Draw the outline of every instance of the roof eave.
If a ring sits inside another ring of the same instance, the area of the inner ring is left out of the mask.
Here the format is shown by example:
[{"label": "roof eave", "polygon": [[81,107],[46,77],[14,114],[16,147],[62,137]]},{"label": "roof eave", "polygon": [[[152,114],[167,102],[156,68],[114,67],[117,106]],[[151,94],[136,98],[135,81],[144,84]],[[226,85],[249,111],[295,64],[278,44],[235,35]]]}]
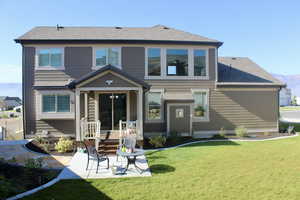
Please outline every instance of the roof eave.
[{"label": "roof eave", "polygon": [[216,85],[219,86],[267,86],[282,87],[286,87],[286,84],[276,83],[265,83],[251,82],[245,83],[247,82],[217,82]]},{"label": "roof eave", "polygon": [[42,44],[57,43],[71,43],[75,44],[82,43],[86,43],[90,44],[95,43],[118,43],[137,44],[141,43],[154,44],[180,44],[201,45],[211,45],[219,47],[223,44],[223,42],[217,41],[187,41],[167,40],[145,40],[139,39],[135,40],[119,39],[86,39],[88,40],[82,39],[24,39],[18,38],[14,40],[16,43],[27,44],[38,43],[36,44],[44,43]]}]

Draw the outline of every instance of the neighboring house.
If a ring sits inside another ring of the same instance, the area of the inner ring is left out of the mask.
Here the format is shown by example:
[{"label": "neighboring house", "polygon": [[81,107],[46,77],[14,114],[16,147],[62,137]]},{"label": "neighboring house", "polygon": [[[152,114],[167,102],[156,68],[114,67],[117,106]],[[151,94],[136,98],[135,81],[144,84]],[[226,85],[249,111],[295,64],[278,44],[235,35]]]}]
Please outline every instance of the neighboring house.
[{"label": "neighboring house", "polygon": [[296,105],[300,105],[300,97],[296,97]]},{"label": "neighboring house", "polygon": [[[175,133],[197,137],[202,135],[215,134],[223,127],[230,133],[238,126],[244,125],[250,132],[278,132],[279,98],[279,90],[286,85],[276,79],[248,58],[234,57],[218,57],[218,50],[222,42],[164,26],[159,25],[151,27],[139,28],[115,27],[36,27],[14,41],[23,45],[23,68],[24,126],[26,137],[31,137],[35,134],[43,133],[53,137],[72,136],[79,140],[89,136],[84,131],[87,123],[101,121],[101,133],[114,133],[119,134],[120,120],[122,125],[136,127],[138,135],[140,140],[151,135]],[[98,124],[96,130],[98,134]]]},{"label": "neighboring house", "polygon": [[11,110],[18,106],[21,106],[22,104],[22,102],[20,98],[18,97],[12,97],[4,96],[0,96],[0,110],[4,111],[5,110]]},{"label": "neighboring house", "polygon": [[292,101],[292,98],[291,89],[287,88],[282,88],[280,91],[280,106],[290,106]]}]

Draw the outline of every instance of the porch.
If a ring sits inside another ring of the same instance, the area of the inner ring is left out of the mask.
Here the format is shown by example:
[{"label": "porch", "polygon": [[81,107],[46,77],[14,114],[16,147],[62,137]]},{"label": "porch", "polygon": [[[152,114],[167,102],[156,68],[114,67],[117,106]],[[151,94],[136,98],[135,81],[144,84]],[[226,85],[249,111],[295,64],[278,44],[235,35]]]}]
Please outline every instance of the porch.
[{"label": "porch", "polygon": [[149,88],[148,84],[133,77],[116,67],[109,65],[107,65],[77,80],[72,81],[69,85],[69,87],[75,89],[75,107],[76,129],[76,140],[81,141],[85,139],[96,139],[94,140],[109,139],[118,140],[122,134],[134,129],[136,135],[138,140],[143,140],[143,96],[144,90]]}]

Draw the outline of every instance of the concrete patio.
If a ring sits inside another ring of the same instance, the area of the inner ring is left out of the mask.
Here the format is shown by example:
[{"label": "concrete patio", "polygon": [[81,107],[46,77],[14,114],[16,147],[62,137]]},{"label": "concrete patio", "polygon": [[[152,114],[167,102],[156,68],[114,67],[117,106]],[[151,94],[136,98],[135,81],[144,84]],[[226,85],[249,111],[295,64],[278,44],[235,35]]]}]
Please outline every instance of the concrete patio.
[{"label": "concrete patio", "polygon": [[[98,173],[96,173],[97,164],[97,160],[90,160],[89,168],[90,169],[86,170],[87,158],[87,154],[79,152],[77,152],[73,157],[71,161],[69,166],[64,169],[59,176],[60,179],[89,179],[108,178],[112,178],[135,177],[140,177],[151,176],[151,174],[145,155],[137,157],[136,163],[143,171],[141,174],[135,167],[130,165],[128,170],[124,175],[122,173],[127,163],[127,161],[125,158],[119,157],[119,160],[117,162],[117,157],[114,155],[109,156],[110,165],[109,169],[106,169],[107,163],[106,161],[100,163]],[[113,174],[112,167],[118,167],[117,174]]]}]

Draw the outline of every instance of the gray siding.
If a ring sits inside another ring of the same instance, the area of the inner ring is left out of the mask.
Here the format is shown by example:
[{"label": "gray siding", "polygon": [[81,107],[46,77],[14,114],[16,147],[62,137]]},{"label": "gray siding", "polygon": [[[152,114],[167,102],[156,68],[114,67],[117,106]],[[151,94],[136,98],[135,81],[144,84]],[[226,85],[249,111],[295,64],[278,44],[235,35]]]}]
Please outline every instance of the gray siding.
[{"label": "gray siding", "polygon": [[193,123],[193,130],[196,131],[214,130],[218,130],[222,127],[228,130],[234,130],[238,126],[243,125],[249,129],[264,129],[266,128],[273,129],[277,128],[278,118],[278,91],[211,91],[210,96],[210,122],[199,122]]},{"label": "gray siding", "polygon": [[23,58],[22,62],[23,78],[23,99],[24,107],[23,105],[24,111],[24,131],[25,135],[29,134],[34,133],[35,129],[35,102],[34,93],[32,89],[32,87],[34,83],[34,62],[35,48],[31,47],[23,47]]},{"label": "gray siding", "polygon": [[208,52],[209,56],[209,80],[215,81],[216,79],[216,50],[214,48],[210,48]]},{"label": "gray siding", "polygon": [[36,132],[38,133],[42,133],[43,130],[45,130],[49,131],[49,134],[53,136],[59,136],[67,134],[70,135],[75,135],[75,120],[37,120],[36,123]]},{"label": "gray siding", "polygon": [[36,70],[35,73],[35,85],[64,85],[68,83],[69,79],[76,79],[92,71],[92,47],[65,47],[64,52],[65,70]]},{"label": "gray siding", "polygon": [[145,71],[145,48],[143,47],[123,47],[122,50],[122,69],[131,75],[142,80],[144,79]]},{"label": "gray siding", "polygon": [[137,96],[136,92],[132,91],[131,90],[129,94],[130,96],[130,120],[137,120]]}]

